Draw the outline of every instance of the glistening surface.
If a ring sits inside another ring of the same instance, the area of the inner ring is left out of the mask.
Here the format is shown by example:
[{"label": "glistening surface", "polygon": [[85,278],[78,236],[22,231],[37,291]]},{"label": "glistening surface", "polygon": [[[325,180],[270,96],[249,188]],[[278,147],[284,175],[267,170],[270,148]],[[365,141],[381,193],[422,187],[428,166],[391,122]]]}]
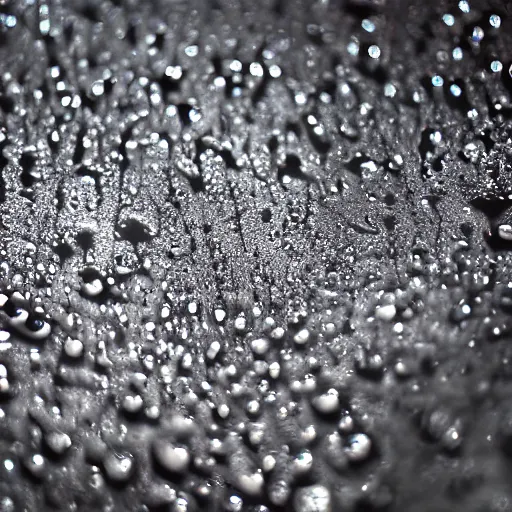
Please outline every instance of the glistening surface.
[{"label": "glistening surface", "polygon": [[512,202],[511,155],[512,27],[508,2],[355,0],[67,1],[0,0],[0,510],[5,511],[291,511],[512,511],[510,460],[512,452],[511,349],[512,321]]}]

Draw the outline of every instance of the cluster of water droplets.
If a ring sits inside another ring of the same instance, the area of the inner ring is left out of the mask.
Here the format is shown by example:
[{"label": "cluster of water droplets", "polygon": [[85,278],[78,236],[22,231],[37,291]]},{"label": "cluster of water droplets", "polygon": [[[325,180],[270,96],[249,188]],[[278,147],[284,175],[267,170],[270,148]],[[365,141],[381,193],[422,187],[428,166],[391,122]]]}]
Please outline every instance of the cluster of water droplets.
[{"label": "cluster of water droplets", "polygon": [[[406,509],[410,504],[401,489],[423,454],[435,452],[441,461],[459,461],[439,472],[451,485],[438,501],[443,505],[462,478],[462,465],[480,466],[479,450],[462,451],[466,444],[491,451],[496,465],[509,455],[512,427],[504,398],[491,421],[472,413],[493,395],[493,382],[509,377],[507,338],[512,332],[510,104],[511,78],[505,13],[476,11],[465,0],[442,13],[413,1],[407,20],[375,3],[349,2],[346,11],[330,3],[267,2],[242,9],[233,2],[165,2],[156,14],[149,3],[117,2],[46,4],[6,2],[8,13],[0,13],[0,36],[3,40],[0,88],[0,316],[0,463],[0,504],[7,510],[61,507],[95,510],[280,510],[313,511]],[[476,482],[491,480],[495,495],[510,503],[500,475],[477,473]],[[417,501],[425,500],[423,474],[411,491]],[[476,488],[476,501],[488,506],[486,490]]]}]

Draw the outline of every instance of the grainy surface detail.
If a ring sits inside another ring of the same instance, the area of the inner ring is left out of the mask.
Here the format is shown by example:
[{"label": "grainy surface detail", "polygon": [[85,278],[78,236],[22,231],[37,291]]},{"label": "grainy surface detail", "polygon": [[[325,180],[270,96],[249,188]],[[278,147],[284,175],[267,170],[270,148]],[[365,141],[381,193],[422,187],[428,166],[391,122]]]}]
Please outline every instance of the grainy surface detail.
[{"label": "grainy surface detail", "polygon": [[291,0],[0,0],[0,512],[133,512],[365,512],[512,512],[512,9],[507,1]]}]

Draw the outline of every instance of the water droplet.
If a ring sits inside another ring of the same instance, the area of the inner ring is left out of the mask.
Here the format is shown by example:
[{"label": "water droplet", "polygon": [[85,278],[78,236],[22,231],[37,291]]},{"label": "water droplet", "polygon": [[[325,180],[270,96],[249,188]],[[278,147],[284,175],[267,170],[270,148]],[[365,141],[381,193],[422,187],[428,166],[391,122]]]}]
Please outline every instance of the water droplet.
[{"label": "water droplet", "polygon": [[307,473],[312,469],[313,465],[313,456],[309,450],[302,450],[293,460],[293,465],[294,471],[296,475],[301,475]]},{"label": "water droplet", "polygon": [[214,312],[215,318],[218,323],[220,323],[224,320],[226,316],[226,312],[224,310],[220,309],[216,309]]},{"label": "water droplet", "polygon": [[512,225],[508,224],[502,224],[498,226],[498,234],[503,240],[512,241]]},{"label": "water droplet", "polygon": [[471,162],[476,163],[482,154],[485,150],[485,146],[482,140],[477,139],[466,144],[463,151],[464,156],[470,160]]},{"label": "water droplet", "polygon": [[471,306],[463,301],[456,306],[455,306],[451,312],[451,318],[454,322],[459,323],[467,319],[471,314]]},{"label": "water droplet", "polygon": [[376,311],[375,312],[375,316],[380,319],[387,321],[390,321],[395,317],[396,313],[396,307],[392,304],[388,304],[390,305],[381,306],[377,307]]},{"label": "water droplet", "polygon": [[122,405],[124,410],[130,414],[134,414],[138,412],[142,409],[143,403],[143,398],[139,395],[127,395],[124,399]]},{"label": "water droplet", "polygon": [[197,109],[193,108],[189,111],[189,118],[191,122],[197,122],[201,120],[202,116],[200,112]]},{"label": "water droplet", "polygon": [[347,46],[347,50],[350,55],[354,56],[358,56],[359,52],[359,42],[355,41],[351,41]]},{"label": "water droplet", "polygon": [[454,25],[455,21],[455,17],[451,14],[444,14],[442,19],[447,26],[451,27]]},{"label": "water droplet", "polygon": [[280,77],[282,73],[281,68],[277,65],[274,64],[269,67],[269,73],[272,78],[278,78]]},{"label": "water droplet", "polygon": [[199,49],[197,45],[190,45],[185,48],[185,54],[189,57],[195,57],[198,55],[199,51]]},{"label": "water droplet", "polygon": [[395,97],[397,91],[395,86],[393,84],[389,83],[387,83],[384,88],[384,93],[386,97],[390,97],[391,98]]},{"label": "water droplet", "polygon": [[313,398],[312,403],[315,409],[319,412],[325,414],[331,414],[339,410],[340,405],[338,392],[332,388],[325,393],[320,395]]},{"label": "water droplet", "polygon": [[62,454],[70,447],[72,443],[70,438],[66,433],[60,432],[54,431],[56,432],[50,432],[45,438],[46,443],[52,452],[58,455]]},{"label": "water droplet", "polygon": [[181,79],[183,75],[183,71],[181,67],[182,66],[168,66],[165,71],[165,75],[172,79],[172,80],[176,80],[176,81]]},{"label": "water droplet", "polygon": [[260,63],[256,62],[252,62],[249,67],[249,71],[252,76],[259,77],[263,77],[264,73],[263,67],[262,67]]},{"label": "water droplet", "polygon": [[132,455],[119,454],[109,450],[103,459],[103,466],[107,477],[111,480],[118,483],[125,483],[131,476],[134,469],[134,463]]},{"label": "water droplet", "polygon": [[364,19],[361,24],[362,28],[366,31],[370,33],[372,33],[374,32],[376,28],[374,23],[370,20],[368,19]]},{"label": "water droplet", "polygon": [[279,377],[280,373],[280,365],[278,362],[274,362],[269,365],[269,374],[273,379],[277,379]]},{"label": "water droplet", "polygon": [[460,87],[456,84],[452,84],[450,87],[450,91],[452,95],[456,97],[460,97],[462,93],[462,91]]},{"label": "water droplet", "polygon": [[459,9],[464,13],[469,13],[470,11],[470,6],[468,1],[466,0],[460,0],[458,4]]},{"label": "water droplet", "polygon": [[461,48],[459,47],[457,47],[453,49],[452,53],[453,59],[458,61],[463,59],[463,52]]},{"label": "water droplet", "polygon": [[345,449],[346,454],[350,460],[356,462],[360,462],[368,458],[370,454],[372,444],[370,438],[366,434],[362,433],[352,434],[348,439],[348,445]]},{"label": "water droplet", "polygon": [[283,506],[288,500],[291,493],[290,485],[284,480],[280,479],[276,479],[269,484],[268,489],[269,498],[272,503],[277,506]]},{"label": "water droplet", "polygon": [[81,356],[83,352],[83,344],[79,339],[74,339],[68,338],[64,345],[64,350],[67,355],[72,358],[77,358]]},{"label": "water droplet", "polygon": [[472,33],[472,41],[478,43],[482,41],[484,37],[484,32],[482,28],[478,26],[475,26]]},{"label": "water droplet", "polygon": [[269,342],[267,339],[263,338],[258,338],[251,341],[251,348],[253,352],[259,355],[262,355],[266,353],[269,347]]},{"label": "water droplet", "polygon": [[500,16],[496,14],[492,14],[489,18],[489,22],[492,27],[497,29],[498,28],[501,26],[501,18]]},{"label": "water droplet", "polygon": [[24,464],[27,470],[35,477],[39,479],[42,478],[46,471],[46,465],[45,460],[43,456],[39,454],[35,454],[24,461]]},{"label": "water droplet", "polygon": [[444,79],[440,76],[438,75],[434,75],[431,80],[433,86],[436,87],[442,87],[444,83]]},{"label": "water droplet", "polygon": [[303,329],[301,330],[295,334],[294,338],[294,342],[299,345],[303,345],[307,343],[310,335],[308,330],[307,329]]},{"label": "water droplet", "polygon": [[378,59],[381,55],[381,51],[378,45],[371,45],[368,49],[368,53],[371,58],[374,59]]},{"label": "water droplet", "polygon": [[307,487],[296,490],[293,501],[296,512],[331,512],[331,496],[329,490],[325,487],[321,485],[315,485]]},{"label": "water droplet", "polygon": [[307,97],[303,92],[299,92],[295,94],[295,102],[299,105],[305,105],[307,101]]},{"label": "water droplet", "polygon": [[229,512],[241,512],[243,509],[243,501],[239,496],[235,495],[231,495],[229,499],[228,504],[226,510]]},{"label": "water droplet", "polygon": [[262,492],[264,485],[264,479],[262,473],[259,471],[249,475],[245,474],[240,474],[237,478],[237,487],[242,491],[252,496],[257,496]]},{"label": "water droplet", "polygon": [[495,60],[491,62],[490,67],[493,72],[498,73],[496,72],[501,72],[503,68],[503,64],[499,60]]},{"label": "water droplet", "polygon": [[17,23],[17,19],[14,15],[2,13],[0,13],[0,27],[2,26],[7,28],[7,29],[15,27]]},{"label": "water droplet", "polygon": [[92,91],[93,96],[100,96],[104,94],[104,82],[102,81],[97,81],[92,84],[91,92]]}]

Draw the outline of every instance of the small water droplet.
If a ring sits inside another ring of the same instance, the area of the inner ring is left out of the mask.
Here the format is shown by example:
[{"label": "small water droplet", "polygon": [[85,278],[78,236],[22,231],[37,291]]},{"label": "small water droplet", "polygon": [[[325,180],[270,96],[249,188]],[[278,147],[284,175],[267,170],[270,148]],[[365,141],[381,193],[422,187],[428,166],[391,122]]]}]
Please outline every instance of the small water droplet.
[{"label": "small water droplet", "polygon": [[461,48],[459,47],[457,47],[453,49],[452,53],[453,59],[458,61],[463,59],[463,52]]},{"label": "small water droplet", "polygon": [[455,17],[451,14],[447,14],[449,13],[443,15],[443,21],[447,26],[451,27],[454,25],[455,21]]},{"label": "small water droplet", "polygon": [[503,64],[499,60],[495,60],[491,62],[490,67],[492,71],[496,73],[501,72],[503,68]]},{"label": "small water droplet", "polygon": [[459,9],[464,13],[469,13],[470,11],[470,6],[468,1],[466,0],[460,0],[458,4]]},{"label": "small water droplet", "polygon": [[368,53],[371,58],[374,59],[378,59],[381,55],[381,49],[376,45],[371,45],[368,49]]},{"label": "small water droplet", "polygon": [[368,19],[364,19],[361,24],[362,28],[366,31],[370,33],[372,33],[374,32],[376,28],[374,23],[370,20]]},{"label": "small water droplet", "polygon": [[478,43],[482,41],[484,37],[484,32],[482,28],[478,26],[475,26],[472,33],[472,37],[471,38],[473,42]]},{"label": "small water droplet", "polygon": [[352,434],[348,439],[348,445],[345,449],[346,454],[350,460],[356,462],[360,462],[368,458],[370,454],[372,444],[370,438],[366,434],[362,433]]},{"label": "small water droplet", "polygon": [[489,18],[489,22],[492,27],[497,29],[498,28],[501,26],[501,18],[500,16],[496,14],[492,14]]},{"label": "small water droplet", "polygon": [[293,502],[296,512],[331,512],[331,497],[329,489],[321,485],[314,485],[312,486],[306,487],[296,490]]},{"label": "small water droplet", "polygon": [[436,87],[442,87],[444,83],[444,79],[440,76],[438,75],[434,75],[431,80],[433,86]]}]

